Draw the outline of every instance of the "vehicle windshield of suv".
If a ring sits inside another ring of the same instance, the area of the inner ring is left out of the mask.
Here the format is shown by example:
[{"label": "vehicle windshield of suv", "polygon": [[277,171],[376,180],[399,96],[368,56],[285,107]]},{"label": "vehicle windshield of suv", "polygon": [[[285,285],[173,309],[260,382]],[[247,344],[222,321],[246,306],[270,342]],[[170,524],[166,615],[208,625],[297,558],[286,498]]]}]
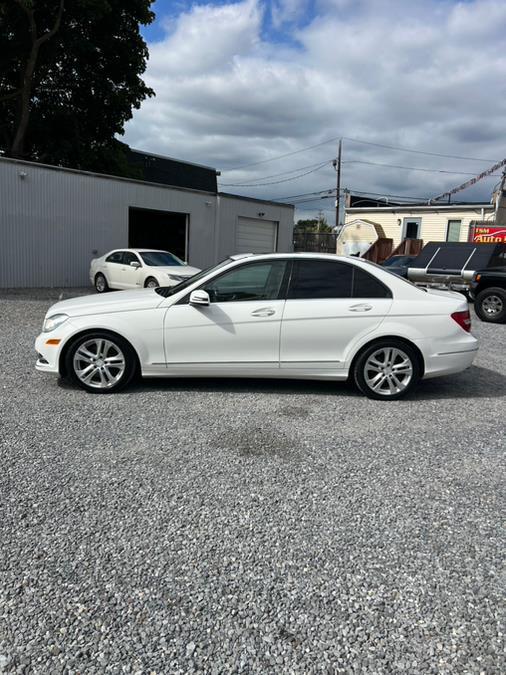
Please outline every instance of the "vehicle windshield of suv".
[{"label": "vehicle windshield of suv", "polygon": [[168,297],[180,291],[214,271],[230,263],[232,259],[227,258],[216,265],[203,270],[173,286],[165,287],[159,287],[154,290],[163,297]]},{"label": "vehicle windshield of suv", "polygon": [[187,264],[169,252],[159,251],[149,251],[147,252],[140,252],[140,255],[144,263],[149,266],[182,266]]}]

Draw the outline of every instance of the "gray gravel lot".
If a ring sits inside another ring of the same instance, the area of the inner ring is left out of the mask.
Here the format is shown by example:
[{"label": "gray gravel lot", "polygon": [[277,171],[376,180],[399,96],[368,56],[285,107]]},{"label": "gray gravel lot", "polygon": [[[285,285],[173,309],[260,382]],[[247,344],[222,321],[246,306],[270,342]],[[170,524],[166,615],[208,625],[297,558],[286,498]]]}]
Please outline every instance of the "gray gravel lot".
[{"label": "gray gravel lot", "polygon": [[34,371],[33,342],[50,301],[58,292],[5,292],[0,296],[2,372],[0,382],[0,671],[30,673],[506,673],[501,617],[503,537],[506,370],[506,327],[473,322],[482,343],[476,365],[461,375],[427,382],[408,400],[389,403],[366,400],[347,385],[305,382],[177,380],[149,381],[116,396],[92,396]]}]

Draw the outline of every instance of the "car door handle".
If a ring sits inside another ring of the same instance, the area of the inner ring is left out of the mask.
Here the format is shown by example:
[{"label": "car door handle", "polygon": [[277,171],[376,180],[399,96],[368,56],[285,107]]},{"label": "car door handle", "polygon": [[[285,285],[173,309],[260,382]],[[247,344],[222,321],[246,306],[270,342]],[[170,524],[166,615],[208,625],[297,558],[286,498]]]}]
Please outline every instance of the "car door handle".
[{"label": "car door handle", "polygon": [[275,309],[274,309],[270,307],[265,307],[267,308],[260,308],[251,312],[251,315],[255,317],[264,317],[271,316],[275,313]]},{"label": "car door handle", "polygon": [[355,312],[364,312],[369,311],[373,308],[372,305],[365,303],[361,303],[359,304],[353,305],[349,307],[349,310]]}]

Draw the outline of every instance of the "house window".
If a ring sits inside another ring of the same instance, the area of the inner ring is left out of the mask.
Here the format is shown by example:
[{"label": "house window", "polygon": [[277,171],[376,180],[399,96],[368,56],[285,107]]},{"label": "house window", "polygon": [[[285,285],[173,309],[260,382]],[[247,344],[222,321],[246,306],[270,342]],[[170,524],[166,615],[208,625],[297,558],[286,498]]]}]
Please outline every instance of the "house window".
[{"label": "house window", "polygon": [[456,242],[460,241],[461,220],[448,220],[447,233],[446,240],[449,242]]}]

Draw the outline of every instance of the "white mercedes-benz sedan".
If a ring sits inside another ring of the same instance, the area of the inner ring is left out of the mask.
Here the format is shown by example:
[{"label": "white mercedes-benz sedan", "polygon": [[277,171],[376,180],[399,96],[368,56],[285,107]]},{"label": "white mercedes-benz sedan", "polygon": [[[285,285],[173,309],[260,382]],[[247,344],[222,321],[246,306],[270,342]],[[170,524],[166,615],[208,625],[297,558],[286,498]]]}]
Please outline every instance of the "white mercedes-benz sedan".
[{"label": "white mercedes-benz sedan", "polygon": [[126,386],[137,373],[145,377],[247,377],[345,380],[350,377],[364,394],[375,399],[395,400],[407,394],[421,379],[456,373],[470,366],[479,347],[472,333],[468,305],[462,294],[421,289],[380,267],[359,258],[345,258],[330,254],[296,254],[236,255],[172,287],[165,286],[110,295],[80,297],[56,303],[48,311],[35,346],[38,353],[37,369],[67,378],[91,393],[114,392]]},{"label": "white mercedes-benz sedan", "polygon": [[90,266],[90,280],[100,294],[112,289],[155,288],[159,286],[173,286],[198,273],[200,269],[190,266],[169,251],[146,249],[119,249],[111,251],[103,256],[92,260]]}]

